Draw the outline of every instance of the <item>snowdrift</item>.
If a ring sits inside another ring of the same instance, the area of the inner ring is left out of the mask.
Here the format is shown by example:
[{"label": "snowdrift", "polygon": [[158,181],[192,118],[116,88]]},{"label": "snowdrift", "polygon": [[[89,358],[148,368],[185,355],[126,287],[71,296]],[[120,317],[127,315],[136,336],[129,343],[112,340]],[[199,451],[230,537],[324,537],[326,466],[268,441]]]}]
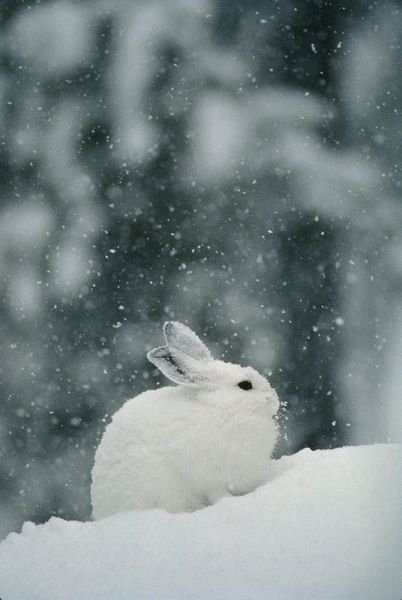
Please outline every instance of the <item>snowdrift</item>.
[{"label": "snowdrift", "polygon": [[402,596],[402,445],[385,445],[350,447],[325,451],[304,450],[295,455],[275,461],[273,479],[254,493],[241,497],[225,498],[213,506],[193,513],[170,514],[160,511],[121,513],[100,521],[87,523],[69,522],[54,518],[44,525],[25,524],[21,534],[12,534],[0,544],[0,597],[4,600],[81,600],[139,599],[278,600],[400,600]]}]

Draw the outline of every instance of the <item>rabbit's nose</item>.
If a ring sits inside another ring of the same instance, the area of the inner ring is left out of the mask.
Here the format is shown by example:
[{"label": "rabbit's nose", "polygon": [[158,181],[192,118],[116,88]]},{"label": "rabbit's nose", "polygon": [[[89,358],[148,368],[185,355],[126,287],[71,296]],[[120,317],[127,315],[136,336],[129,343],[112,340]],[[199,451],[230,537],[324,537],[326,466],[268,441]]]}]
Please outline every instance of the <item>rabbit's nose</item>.
[{"label": "rabbit's nose", "polygon": [[279,409],[279,401],[276,395],[275,396],[269,395],[266,398],[273,412],[273,414],[276,414]]}]

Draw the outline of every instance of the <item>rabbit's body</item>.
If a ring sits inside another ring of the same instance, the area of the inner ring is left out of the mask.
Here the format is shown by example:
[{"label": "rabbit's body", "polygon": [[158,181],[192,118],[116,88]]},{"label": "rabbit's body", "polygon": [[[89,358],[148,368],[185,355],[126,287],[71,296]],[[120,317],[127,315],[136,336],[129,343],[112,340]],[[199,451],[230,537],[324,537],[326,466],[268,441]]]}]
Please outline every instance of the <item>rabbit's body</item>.
[{"label": "rabbit's body", "polygon": [[[278,401],[275,393],[264,378],[251,368],[244,368],[208,358],[205,369],[197,368],[197,383],[162,388],[145,392],[127,402],[114,416],[106,431],[96,454],[93,472],[91,493],[94,516],[100,518],[125,510],[161,508],[171,512],[191,511],[213,503],[223,496],[243,494],[253,490],[267,480],[271,455],[277,436],[274,416],[278,407]],[[239,376],[242,383],[253,385],[253,393],[238,388]],[[174,365],[181,378],[188,365],[188,361],[185,367]],[[162,369],[171,376],[172,360],[169,356],[169,366]],[[160,359],[150,353],[149,358],[155,362]],[[161,348],[152,352],[160,354]]]}]

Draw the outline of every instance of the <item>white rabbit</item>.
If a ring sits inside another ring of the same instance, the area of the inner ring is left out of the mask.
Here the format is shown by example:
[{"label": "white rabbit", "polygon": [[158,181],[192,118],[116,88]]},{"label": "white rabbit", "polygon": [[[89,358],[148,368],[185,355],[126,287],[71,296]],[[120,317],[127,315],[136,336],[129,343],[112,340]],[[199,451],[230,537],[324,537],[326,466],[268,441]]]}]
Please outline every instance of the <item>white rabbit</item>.
[{"label": "white rabbit", "polygon": [[99,519],[120,511],[158,508],[173,512],[191,511],[214,503],[223,496],[244,494],[253,490],[267,480],[271,455],[277,439],[277,430],[274,417],[279,407],[277,395],[265,378],[252,368],[214,360],[201,340],[186,326],[177,322],[166,322],[164,326],[166,345],[152,350],[146,357],[168,377],[178,385],[147,391],[128,401],[114,416],[107,428],[96,453],[92,477],[91,497],[94,517]]}]

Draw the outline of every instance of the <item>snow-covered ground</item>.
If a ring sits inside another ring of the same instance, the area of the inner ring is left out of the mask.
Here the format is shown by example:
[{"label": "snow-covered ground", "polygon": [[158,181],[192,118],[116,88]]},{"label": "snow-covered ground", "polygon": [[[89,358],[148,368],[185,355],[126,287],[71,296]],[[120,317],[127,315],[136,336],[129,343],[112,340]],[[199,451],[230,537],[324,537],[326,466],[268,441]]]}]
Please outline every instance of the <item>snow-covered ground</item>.
[{"label": "snow-covered ground", "polygon": [[81,600],[124,599],[283,600],[400,600],[402,596],[402,444],[352,447],[323,451],[304,450],[293,456],[283,457],[274,463],[274,477],[269,483],[247,496],[223,499],[214,506],[192,513],[171,514],[161,511],[122,513],[97,522],[79,523],[54,518],[44,525],[25,524],[21,534],[11,534],[0,546],[0,597],[4,600]]}]

